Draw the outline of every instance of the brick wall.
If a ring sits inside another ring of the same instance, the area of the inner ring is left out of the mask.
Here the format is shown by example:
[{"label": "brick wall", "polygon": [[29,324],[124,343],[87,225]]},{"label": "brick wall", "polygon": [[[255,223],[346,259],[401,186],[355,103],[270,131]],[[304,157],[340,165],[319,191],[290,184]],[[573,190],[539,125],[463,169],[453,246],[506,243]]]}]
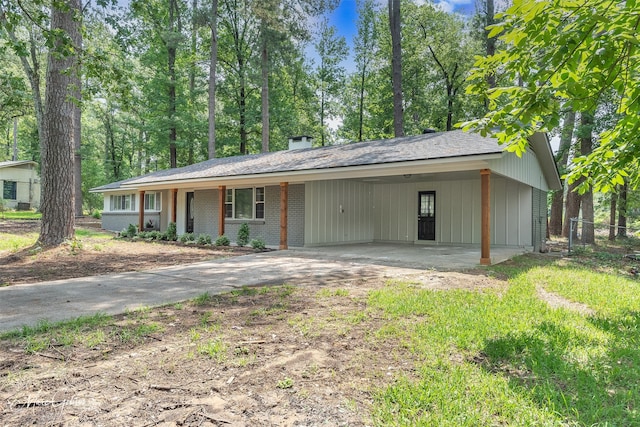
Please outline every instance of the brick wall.
[{"label": "brick wall", "polygon": [[[280,235],[280,186],[266,186],[265,191],[265,219],[252,221],[234,220],[226,219],[225,224],[225,234],[232,242],[236,241],[239,228],[243,222],[248,222],[250,230],[250,239],[262,238],[270,246],[278,246]],[[194,234],[209,234],[214,241],[218,234],[218,189],[214,190],[200,190],[194,192]],[[304,184],[299,184],[289,185],[288,228],[288,245],[292,247],[300,247],[304,245]]]},{"label": "brick wall", "polygon": [[[138,225],[139,216],[137,212],[127,212],[123,213],[117,212],[103,212],[102,217],[102,228],[110,231],[119,232],[128,227],[129,224],[133,224]],[[154,224],[160,224],[160,213],[147,213],[145,216],[145,223],[150,220],[152,220]]]}]

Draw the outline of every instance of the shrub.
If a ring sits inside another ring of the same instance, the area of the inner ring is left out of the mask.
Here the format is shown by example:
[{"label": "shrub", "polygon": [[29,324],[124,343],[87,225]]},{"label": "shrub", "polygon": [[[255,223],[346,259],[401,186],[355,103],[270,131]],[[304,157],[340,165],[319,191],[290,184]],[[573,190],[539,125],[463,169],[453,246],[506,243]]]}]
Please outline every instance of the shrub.
[{"label": "shrub", "polygon": [[127,228],[123,229],[120,234],[121,237],[127,237],[131,238],[135,237],[138,233],[138,229],[136,225],[134,224],[129,224]]},{"label": "shrub", "polygon": [[204,234],[200,234],[197,239],[197,243],[200,245],[211,245],[212,243],[212,239],[210,235]]},{"label": "shrub", "polygon": [[216,239],[215,244],[217,246],[228,246],[230,245],[230,241],[227,236],[221,235]]},{"label": "shrub", "polygon": [[167,229],[164,234],[164,240],[171,241],[176,241],[178,237],[177,234],[177,227],[175,222],[170,222],[168,225]]},{"label": "shrub", "polygon": [[163,233],[157,230],[154,230],[149,232],[149,238],[152,240],[161,240],[163,237]]},{"label": "shrub", "polygon": [[265,250],[266,248],[266,244],[264,240],[260,238],[256,239],[252,239],[250,243],[252,248],[258,250]]},{"label": "shrub", "polygon": [[150,236],[150,232],[146,231],[141,231],[141,232],[137,234],[137,237],[141,239],[148,239],[152,236]]},{"label": "shrub", "polygon": [[238,231],[237,242],[236,240],[237,245],[241,247],[246,246],[249,242],[249,236],[250,232],[248,223],[242,223]]},{"label": "shrub", "polygon": [[93,213],[92,211],[91,216],[95,219],[101,219],[101,212],[98,210],[93,210]]},{"label": "shrub", "polygon": [[195,237],[194,233],[185,233],[179,237],[179,241],[183,243],[193,242],[195,241]]}]

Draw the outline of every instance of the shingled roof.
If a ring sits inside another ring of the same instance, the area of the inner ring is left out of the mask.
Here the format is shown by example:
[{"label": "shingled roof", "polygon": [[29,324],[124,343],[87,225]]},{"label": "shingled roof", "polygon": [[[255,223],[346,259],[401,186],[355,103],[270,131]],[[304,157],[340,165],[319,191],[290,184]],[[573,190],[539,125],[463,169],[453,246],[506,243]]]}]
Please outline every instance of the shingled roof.
[{"label": "shingled roof", "polygon": [[213,159],[181,168],[164,170],[99,187],[92,190],[97,191],[116,189],[121,187],[160,183],[167,181],[228,177],[299,171],[320,170],[348,167],[396,163],[413,161],[484,155],[499,154],[503,151],[495,139],[461,131],[451,131],[388,139],[315,148],[301,149]]}]

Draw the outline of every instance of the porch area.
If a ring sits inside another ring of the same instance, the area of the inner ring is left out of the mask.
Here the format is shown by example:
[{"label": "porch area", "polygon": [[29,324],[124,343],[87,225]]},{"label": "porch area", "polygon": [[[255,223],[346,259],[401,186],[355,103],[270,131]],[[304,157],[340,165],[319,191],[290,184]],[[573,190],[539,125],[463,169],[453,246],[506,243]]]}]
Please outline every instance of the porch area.
[{"label": "porch area", "polygon": [[[473,269],[480,266],[481,246],[424,245],[418,244],[367,243],[359,244],[346,244],[288,249],[293,255],[306,258],[325,259],[331,259],[359,264],[364,263],[427,270],[432,269],[440,271]],[[496,264],[507,260],[517,255],[529,252],[531,248],[503,247],[497,247],[491,246],[491,264]]]}]

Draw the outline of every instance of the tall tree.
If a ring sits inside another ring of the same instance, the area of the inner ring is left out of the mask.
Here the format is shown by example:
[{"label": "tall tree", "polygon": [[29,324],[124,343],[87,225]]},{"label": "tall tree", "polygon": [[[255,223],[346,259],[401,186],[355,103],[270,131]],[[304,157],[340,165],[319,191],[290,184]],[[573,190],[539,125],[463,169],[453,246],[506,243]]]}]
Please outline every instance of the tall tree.
[{"label": "tall tree", "polygon": [[321,130],[321,144],[323,147],[326,143],[327,120],[333,118],[336,112],[335,107],[337,97],[344,83],[345,73],[345,69],[341,64],[348,54],[348,49],[346,41],[344,37],[337,35],[337,31],[335,27],[329,24],[328,20],[325,16],[320,25],[319,39],[315,47],[318,55],[319,63],[316,72],[316,78],[318,82],[319,114]]},{"label": "tall tree", "polygon": [[[559,148],[555,157],[556,165],[562,176],[565,173],[569,157],[569,153],[573,136],[575,124],[575,112],[570,109],[565,113],[560,140]],[[553,236],[558,236],[562,234],[563,222],[564,192],[564,183],[563,188],[553,192],[551,206],[551,210],[549,222],[549,233]]]},{"label": "tall tree", "polygon": [[432,67],[436,72],[437,80],[435,84],[442,86],[445,92],[446,107],[445,111],[446,117],[445,129],[450,132],[453,128],[454,115],[457,109],[455,105],[460,103],[460,91],[463,87],[467,75],[472,66],[474,54],[480,50],[465,27],[465,22],[457,15],[446,13],[428,4],[420,7],[414,17],[421,31],[422,41],[426,47],[426,51],[423,57],[432,63]]},{"label": "tall tree", "polygon": [[[518,1],[503,15],[504,19],[492,27],[490,36],[498,35],[505,44],[495,55],[479,60],[470,81],[469,92],[488,95],[490,110],[485,117],[465,124],[466,129],[475,128],[484,133],[492,133],[511,151],[520,154],[528,147],[528,137],[535,132],[553,128],[559,124],[563,108],[570,107],[576,111],[594,111],[608,91],[614,92],[617,102],[617,118],[610,128],[599,135],[599,143],[589,155],[578,157],[569,174],[569,182],[584,181],[579,190],[586,191],[592,183],[596,191],[608,191],[623,183],[626,175],[633,186],[640,184],[640,141],[637,136],[640,125],[637,118],[640,114],[640,98],[637,94],[636,76],[640,73],[640,53],[636,42],[640,37],[636,1],[621,2],[590,0],[573,1],[565,0],[541,0],[536,2]],[[487,76],[500,67],[505,76],[505,83],[493,89],[488,89]],[[523,83],[522,87],[513,85],[519,78]]]},{"label": "tall tree", "polygon": [[394,137],[404,136],[404,131],[402,79],[402,58],[401,35],[401,17],[400,0],[388,0],[389,25],[392,42],[392,78],[393,100],[393,109]]},{"label": "tall tree", "polygon": [[[45,35],[43,31],[48,19],[45,10],[36,5],[26,10],[24,5],[19,9],[16,3],[4,0],[0,0],[0,25],[12,49],[19,58],[30,85],[38,137],[39,142],[43,140],[44,132],[44,106],[43,101],[41,53],[43,49]],[[17,34],[15,30],[20,27],[24,28],[21,34]]]},{"label": "tall tree", "polygon": [[[595,242],[594,227],[594,217],[593,194],[592,188],[589,184],[587,190],[581,194],[582,224],[582,242],[586,244],[591,244]],[[580,117],[580,126],[578,130],[578,136],[580,140],[581,156],[587,156],[592,152],[593,146],[594,113],[588,112],[582,112]]]},{"label": "tall tree", "polygon": [[216,73],[218,50],[218,36],[217,32],[218,14],[218,0],[210,0],[211,3],[208,22],[210,30],[211,38],[209,74],[208,99],[208,159],[216,158]]},{"label": "tall tree", "polygon": [[618,193],[618,221],[617,238],[628,238],[627,229],[627,218],[628,196],[628,185],[626,181],[623,184],[619,186]]},{"label": "tall tree", "polygon": [[369,73],[375,47],[376,40],[374,20],[375,22],[375,4],[373,0],[359,0],[358,3],[359,16],[357,24],[358,33],[354,43],[354,47],[357,71],[359,79],[358,84],[358,102],[357,109],[358,113],[357,140],[362,142],[363,138],[364,116],[365,92],[366,80]]},{"label": "tall tree", "polygon": [[45,246],[57,245],[74,236],[74,136],[74,103],[73,98],[76,92],[73,76],[79,73],[79,56],[80,46],[76,44],[80,37],[81,4],[79,0],[66,0],[55,3],[51,10],[51,34],[53,42],[48,58],[46,81],[44,137],[42,141],[41,152],[42,197],[41,204],[42,217],[39,243]]}]

